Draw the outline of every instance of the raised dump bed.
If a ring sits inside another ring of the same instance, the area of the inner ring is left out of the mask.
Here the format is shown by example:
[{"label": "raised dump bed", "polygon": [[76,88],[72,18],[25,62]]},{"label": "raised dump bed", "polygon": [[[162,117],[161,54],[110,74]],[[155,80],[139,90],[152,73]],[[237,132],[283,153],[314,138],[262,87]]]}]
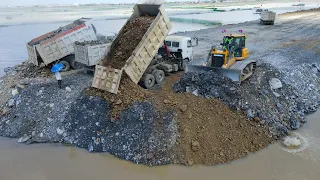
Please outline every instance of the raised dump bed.
[{"label": "raised dump bed", "polygon": [[[97,70],[101,70],[106,71],[102,75],[106,75],[110,73],[108,71],[114,72],[118,72],[121,76],[123,69],[131,80],[136,84],[139,82],[142,76],[165,39],[172,27],[171,23],[167,15],[163,6],[162,7],[163,1],[158,1],[147,0],[143,1],[140,1],[135,5],[133,13],[126,23],[122,28],[119,33],[117,37],[113,42],[106,56],[100,65],[96,65],[96,71],[94,77],[94,81],[92,87],[105,90],[112,93],[116,94],[118,89],[114,89],[115,86],[111,87],[111,84],[106,84],[104,81],[109,78],[101,78],[101,74],[101,72],[99,75]],[[141,17],[153,17],[154,19],[144,35],[134,48],[133,52],[124,52],[115,51],[115,49],[119,49],[118,45],[124,44],[124,46],[133,42],[129,40],[134,41],[134,36],[133,39],[128,39],[122,43],[123,39],[126,35],[125,33],[131,32],[139,29],[139,27],[135,27],[138,29],[127,29],[131,23],[135,23],[135,19]],[[129,53],[129,57],[122,62],[119,61],[124,60],[120,57],[127,55]],[[117,75],[117,79],[111,82],[119,81],[119,82],[115,84],[120,84],[121,79]],[[115,62],[113,58],[122,59]],[[103,66],[107,67],[109,68],[103,68]],[[125,55],[122,53],[126,53]]]},{"label": "raised dump bed", "polygon": [[80,63],[87,66],[94,66],[100,62],[100,61],[105,55],[112,42],[112,40],[106,39],[107,40],[91,41],[87,41],[80,43],[81,42],[76,42],[74,46],[74,48],[75,60]]},{"label": "raised dump bed", "polygon": [[276,17],[276,13],[272,11],[264,11],[261,13],[260,24],[267,25],[273,25]]},{"label": "raised dump bed", "polygon": [[78,42],[97,40],[96,32],[95,28],[91,23],[91,18],[81,18],[63,27],[58,28],[58,29],[38,37],[28,42],[26,46],[28,51],[29,61],[37,66],[42,62],[46,65],[59,60],[63,60],[64,67],[69,67],[73,65],[74,57],[66,57],[74,54],[74,44],[77,40]]}]

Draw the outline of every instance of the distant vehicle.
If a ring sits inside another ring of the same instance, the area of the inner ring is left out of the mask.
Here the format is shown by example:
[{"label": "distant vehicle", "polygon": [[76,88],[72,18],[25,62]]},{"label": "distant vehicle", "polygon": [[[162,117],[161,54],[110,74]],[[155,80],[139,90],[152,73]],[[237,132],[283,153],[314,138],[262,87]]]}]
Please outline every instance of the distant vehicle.
[{"label": "distant vehicle", "polygon": [[42,62],[46,65],[49,65],[58,62],[64,65],[63,71],[67,71],[71,68],[76,69],[80,68],[80,64],[75,61],[74,54],[74,43],[77,41],[81,42],[97,40],[96,30],[94,25],[91,22],[91,18],[81,18],[65,26],[38,37],[28,42],[26,46],[28,51],[28,58],[30,62],[37,66]]},{"label": "distant vehicle", "polygon": [[305,6],[305,4],[300,3],[298,4],[294,4],[291,6]]},{"label": "distant vehicle", "polygon": [[253,13],[256,14],[260,14],[265,11],[268,11],[268,9],[264,9],[258,8],[260,9],[255,9],[257,10]]},{"label": "distant vehicle", "polygon": [[260,24],[265,25],[274,25],[274,22],[276,17],[276,13],[272,11],[264,11],[261,13]]}]

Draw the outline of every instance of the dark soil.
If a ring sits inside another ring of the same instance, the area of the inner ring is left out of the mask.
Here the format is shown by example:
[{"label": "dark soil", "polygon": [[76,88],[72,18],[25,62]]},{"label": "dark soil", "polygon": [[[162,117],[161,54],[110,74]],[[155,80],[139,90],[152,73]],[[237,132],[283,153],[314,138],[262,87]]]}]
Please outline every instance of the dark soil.
[{"label": "dark soil", "polygon": [[125,109],[129,107],[134,102],[141,102],[147,99],[147,97],[151,97],[151,93],[148,91],[133,83],[129,77],[125,74],[123,74],[119,87],[117,94],[113,94],[105,91],[94,88],[88,88],[84,93],[91,96],[97,96],[101,97],[109,102],[110,110],[109,114],[111,119],[114,120],[119,119],[120,113]]},{"label": "dark soil", "polygon": [[133,51],[137,46],[142,39],[144,35],[147,31],[152,23],[154,21],[155,17],[147,16],[141,16],[143,17],[138,17],[131,20],[123,27],[123,31],[119,34],[107,55],[105,59],[102,60],[104,66],[111,66],[112,68],[121,69],[124,65],[127,59],[132,55]]}]

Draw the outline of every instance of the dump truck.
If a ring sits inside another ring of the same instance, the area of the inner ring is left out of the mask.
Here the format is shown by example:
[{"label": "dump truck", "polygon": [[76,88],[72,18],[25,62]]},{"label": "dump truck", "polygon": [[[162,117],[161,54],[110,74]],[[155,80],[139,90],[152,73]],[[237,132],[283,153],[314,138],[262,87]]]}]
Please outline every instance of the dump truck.
[{"label": "dump truck", "polygon": [[[169,35],[162,44],[158,51],[158,53],[154,56],[152,61],[144,73],[139,83],[143,87],[148,89],[153,88],[155,84],[160,84],[164,81],[166,74],[179,71],[184,71],[188,63],[193,60],[193,47],[198,45],[198,39],[195,37],[187,37],[183,36]],[[114,39],[114,37],[109,37],[105,40],[94,41],[84,42],[75,42],[75,60],[83,65],[88,73],[94,72],[96,66],[106,55],[106,53],[110,47],[111,43]]]},{"label": "dump truck", "polygon": [[95,64],[96,66],[106,54],[106,53],[110,47],[112,42],[115,38],[117,36],[107,36],[106,39],[101,40],[89,41],[80,42],[76,41],[74,45],[74,49],[75,61],[80,64],[80,66],[85,68],[88,72],[93,72],[95,68]]},{"label": "dump truck", "polygon": [[50,65],[58,62],[64,65],[63,71],[67,71],[71,68],[76,69],[80,68],[78,63],[76,63],[74,56],[74,43],[77,41],[81,42],[88,41],[97,40],[96,30],[94,25],[92,23],[90,18],[80,18],[69,24],[60,28],[33,39],[29,42],[26,45],[28,53],[28,58],[30,62],[37,66],[42,62],[46,65]]},{"label": "dump truck", "polygon": [[[130,79],[137,85],[140,81],[140,80],[143,75],[161,46],[171,29],[172,25],[166,12],[163,6],[163,0],[140,0],[134,7],[134,11],[126,23],[121,29],[116,39],[112,42],[111,47],[108,51],[111,51],[114,44],[115,44],[120,40],[122,35],[124,31],[124,27],[129,24],[131,20],[138,17],[147,16],[151,16],[155,17],[155,18],[144,35],[143,37],[133,51],[130,57],[126,60],[125,64],[122,68],[118,69],[114,68],[110,66],[107,67],[103,66],[103,62],[96,65],[92,87],[100,89],[116,94],[118,90],[123,71],[127,74]],[[105,61],[109,61],[108,59]]]},{"label": "dump truck", "polygon": [[159,49],[157,54],[153,59],[141,78],[139,84],[143,87],[147,89],[153,88],[156,84],[161,85],[164,80],[167,74],[179,71],[185,71],[187,66],[193,59],[193,47],[198,45],[198,40],[194,37],[195,38],[181,36],[177,36],[171,35],[172,36],[167,36],[163,44]]},{"label": "dump truck", "polygon": [[264,11],[262,12],[261,13],[260,24],[265,25],[274,25],[274,22],[276,17],[276,13],[272,11]]}]

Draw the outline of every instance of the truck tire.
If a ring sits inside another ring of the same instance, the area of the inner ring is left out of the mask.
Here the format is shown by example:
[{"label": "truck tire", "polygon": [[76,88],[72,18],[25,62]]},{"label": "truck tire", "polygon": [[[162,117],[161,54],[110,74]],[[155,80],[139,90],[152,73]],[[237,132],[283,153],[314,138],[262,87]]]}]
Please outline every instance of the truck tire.
[{"label": "truck tire", "polygon": [[154,75],[150,74],[146,74],[143,79],[143,82],[142,83],[145,88],[148,89],[152,88],[155,84],[155,79]]},{"label": "truck tire", "polygon": [[178,69],[181,71],[185,71],[186,69],[186,67],[188,63],[188,59],[184,59],[181,64],[180,68]]},{"label": "truck tire", "polygon": [[165,74],[163,70],[156,70],[153,75],[154,75],[155,79],[155,81],[157,84],[161,84],[164,80],[165,78]]},{"label": "truck tire", "polygon": [[74,60],[76,59],[71,59],[70,61],[70,65],[73,69],[77,70],[75,69],[80,69],[84,66],[82,64],[76,61]]},{"label": "truck tire", "polygon": [[65,60],[61,61],[58,63],[63,64],[63,70],[62,68],[61,72],[65,72],[70,70],[70,65],[68,61],[63,61]]}]

